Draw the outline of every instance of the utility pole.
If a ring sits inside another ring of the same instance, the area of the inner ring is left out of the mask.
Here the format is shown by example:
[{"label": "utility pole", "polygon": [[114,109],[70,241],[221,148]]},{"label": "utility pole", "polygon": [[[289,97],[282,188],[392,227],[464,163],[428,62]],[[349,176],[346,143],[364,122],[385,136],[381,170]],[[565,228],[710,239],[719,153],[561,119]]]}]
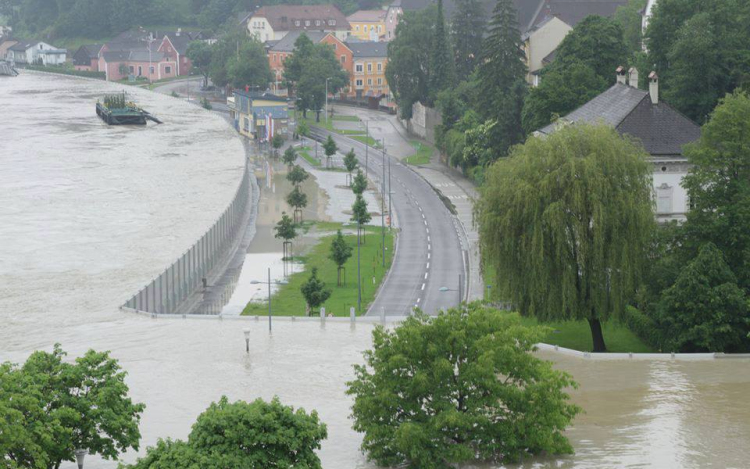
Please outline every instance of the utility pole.
[{"label": "utility pole", "polygon": [[325,83],[326,87],[325,94],[325,107],[326,119],[325,121],[327,125],[328,123],[328,81],[330,80],[330,76],[329,78],[326,78]]},{"label": "utility pole", "polygon": [[[388,161],[388,193],[389,207],[388,211],[389,215],[389,229],[391,228],[393,219],[392,212],[392,196],[393,194],[391,184],[391,160],[389,156]],[[383,143],[384,147],[385,152],[385,140]]]},{"label": "utility pole", "polygon": [[382,188],[381,214],[382,242],[382,266],[385,267],[385,225],[384,221],[385,203],[385,192],[386,188],[385,181],[386,176],[385,153],[385,141],[383,137],[382,166],[383,170],[381,186]]},{"label": "utility pole", "polygon": [[272,322],[271,301],[271,279],[270,266],[268,269],[268,312],[269,328],[269,332],[273,331],[272,330]]},{"label": "utility pole", "polygon": [[367,175],[368,167],[368,153],[369,145],[368,141],[369,133],[369,121],[366,121],[366,136],[365,140],[366,152],[365,176]]},{"label": "utility pole", "polygon": [[357,250],[358,258],[357,256],[358,278],[358,310],[361,315],[362,292],[361,285],[361,266],[360,243],[360,238],[361,222],[358,221],[357,244]]}]

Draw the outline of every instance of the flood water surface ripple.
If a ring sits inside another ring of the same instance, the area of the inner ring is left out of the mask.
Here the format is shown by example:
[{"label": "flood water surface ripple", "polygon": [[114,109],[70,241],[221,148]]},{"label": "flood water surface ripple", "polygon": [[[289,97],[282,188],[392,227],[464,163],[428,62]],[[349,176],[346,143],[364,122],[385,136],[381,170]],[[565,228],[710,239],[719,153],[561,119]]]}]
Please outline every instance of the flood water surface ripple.
[{"label": "flood water surface ripple", "polygon": [[[275,320],[271,335],[265,320],[155,319],[120,312],[117,306],[160,272],[204,233],[231,200],[242,176],[243,146],[227,122],[193,105],[169,97],[128,88],[138,102],[167,123],[140,128],[106,127],[94,114],[94,103],[103,93],[121,90],[122,86],[59,76],[26,73],[0,82],[0,361],[22,362],[35,349],[49,350],[57,341],[74,357],[91,348],[111,351],[127,372],[133,398],[148,405],[141,424],[142,450],[160,437],[185,438],[197,415],[222,395],[247,401],[278,395],[285,403],[317,410],[330,431],[320,453],[325,469],[375,468],[358,450],[362,438],[351,429],[345,383],[353,377],[351,364],[361,362],[361,353],[370,346],[371,325]],[[574,456],[528,460],[519,467],[608,468],[745,468],[750,460],[750,361],[742,359],[700,361],[660,360],[591,360],[539,351],[541,357],[553,360],[557,368],[570,372],[581,386],[570,395],[585,411],[567,432],[576,452]],[[117,464],[89,456],[85,467],[111,469]],[[242,328],[251,329],[250,354],[246,354]],[[138,454],[129,452],[122,459],[132,461]]]}]

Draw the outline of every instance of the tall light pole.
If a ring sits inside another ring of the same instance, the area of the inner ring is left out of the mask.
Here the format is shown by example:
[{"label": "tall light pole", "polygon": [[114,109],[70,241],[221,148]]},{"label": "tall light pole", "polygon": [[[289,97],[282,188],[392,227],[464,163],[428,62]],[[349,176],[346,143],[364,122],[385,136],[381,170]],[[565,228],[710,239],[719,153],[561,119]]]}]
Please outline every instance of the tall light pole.
[{"label": "tall light pole", "polygon": [[385,154],[385,139],[383,138],[382,166],[383,170],[382,181],[381,185],[382,189],[381,214],[382,242],[382,266],[385,267],[385,225],[384,221],[385,203],[385,191],[386,187],[385,182],[386,175]]},{"label": "tall light pole", "polygon": [[[271,270],[269,266],[268,271],[268,278],[267,282],[254,280],[250,281],[251,284],[267,284],[268,288],[268,318],[269,332],[273,331],[272,330],[272,320],[271,297]],[[286,283],[284,282],[278,282],[281,283]]]},{"label": "tall light pole", "polygon": [[362,290],[361,287],[361,268],[360,241],[360,237],[361,223],[358,219],[357,245],[357,250],[358,258],[357,256],[358,278],[358,310],[361,315]]},{"label": "tall light pole", "polygon": [[369,138],[369,121],[366,121],[366,136],[365,140],[366,154],[366,161],[365,167],[366,169],[365,174],[366,176],[369,167],[368,166],[368,156],[369,142],[368,144]]},{"label": "tall light pole", "polygon": [[325,121],[327,125],[328,123],[328,81],[332,78],[330,77],[325,79],[326,90],[325,93],[325,107],[326,119]]},{"label": "tall light pole", "polygon": [[245,338],[246,344],[246,353],[249,353],[249,345],[251,329],[247,328],[242,330]]},{"label": "tall light pole", "polygon": [[[391,183],[391,160],[389,156],[388,161],[388,193],[389,207],[388,211],[389,215],[389,228],[391,228],[393,219],[392,210],[392,195],[393,195]],[[383,143],[384,147],[385,152],[385,140]]]}]

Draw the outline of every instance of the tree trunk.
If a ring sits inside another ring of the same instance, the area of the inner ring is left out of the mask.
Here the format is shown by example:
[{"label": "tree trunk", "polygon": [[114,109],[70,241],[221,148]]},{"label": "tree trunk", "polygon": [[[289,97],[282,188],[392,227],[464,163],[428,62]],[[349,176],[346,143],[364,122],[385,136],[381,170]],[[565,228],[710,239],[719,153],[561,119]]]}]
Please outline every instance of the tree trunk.
[{"label": "tree trunk", "polygon": [[602,353],[607,351],[603,336],[601,324],[599,319],[588,319],[592,335],[593,345],[593,352],[598,353]]}]

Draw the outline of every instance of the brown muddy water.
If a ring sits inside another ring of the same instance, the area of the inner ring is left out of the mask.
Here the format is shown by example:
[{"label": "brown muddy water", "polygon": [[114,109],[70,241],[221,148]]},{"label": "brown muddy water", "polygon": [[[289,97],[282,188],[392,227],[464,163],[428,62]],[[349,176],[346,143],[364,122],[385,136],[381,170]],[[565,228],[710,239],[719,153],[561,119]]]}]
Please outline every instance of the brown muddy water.
[{"label": "brown muddy water", "polygon": [[[142,450],[160,437],[185,438],[197,415],[222,395],[243,400],[279,396],[283,402],[318,412],[330,431],[320,453],[325,469],[375,468],[358,449],[362,438],[351,429],[345,382],[353,377],[351,364],[361,362],[361,353],[370,346],[371,325],[275,320],[271,335],[264,320],[164,320],[124,314],[117,307],[195,241],[229,202],[241,177],[243,149],[232,129],[220,118],[181,101],[135,89],[138,101],[168,123],[140,129],[108,128],[93,113],[96,97],[120,86],[72,78],[23,73],[19,78],[0,80],[0,294],[0,361],[22,362],[34,349],[50,350],[57,341],[74,357],[89,349],[110,350],[127,372],[133,398],[148,405],[141,424]],[[745,468],[750,466],[750,359],[727,359],[703,361],[629,359],[600,361],[539,352],[575,377],[581,386],[571,396],[585,411],[567,432],[577,454],[569,457],[529,460],[520,467],[581,468]],[[268,218],[259,218],[258,237],[249,252],[262,274],[278,253],[279,246],[270,234],[271,212],[285,209],[277,197],[268,197]],[[116,463],[89,457],[85,468],[115,468]],[[242,329],[251,328],[250,354],[246,354]],[[129,452],[122,459],[132,462],[137,455]]]}]

